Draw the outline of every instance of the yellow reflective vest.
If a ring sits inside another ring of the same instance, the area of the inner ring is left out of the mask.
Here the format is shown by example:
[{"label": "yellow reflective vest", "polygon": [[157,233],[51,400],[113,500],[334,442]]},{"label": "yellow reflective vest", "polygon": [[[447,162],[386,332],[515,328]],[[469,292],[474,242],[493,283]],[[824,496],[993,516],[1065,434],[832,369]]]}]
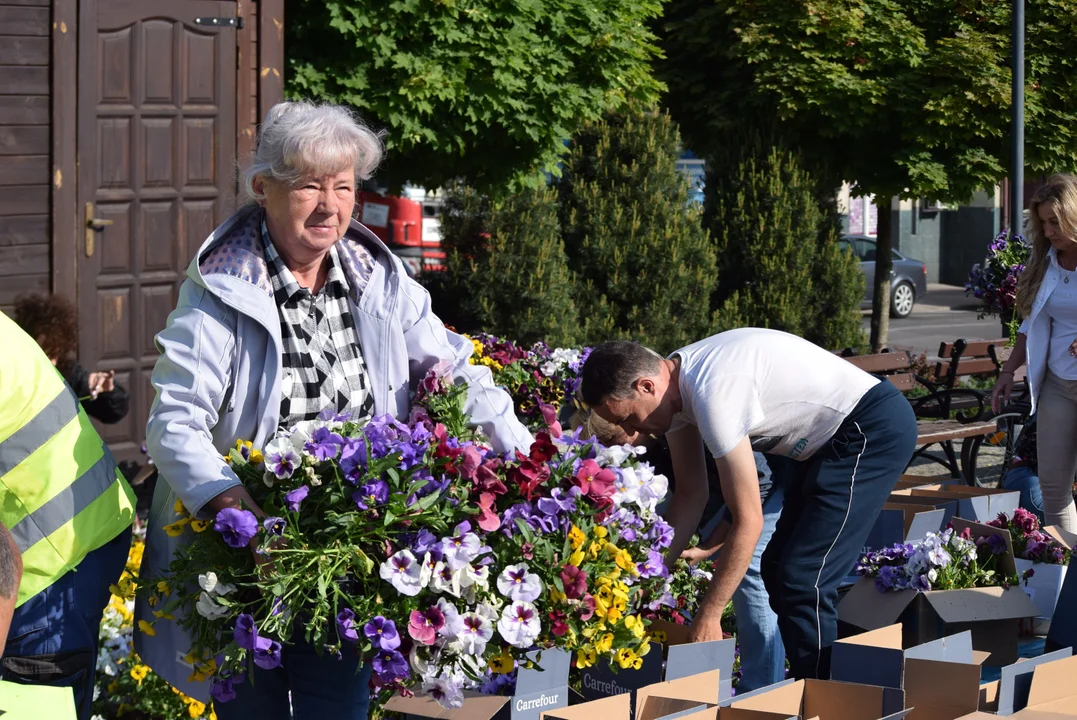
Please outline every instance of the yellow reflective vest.
[{"label": "yellow reflective vest", "polygon": [[17,606],[43,590],[81,562],[88,553],[104,545],[131,525],[134,514],[133,492],[119,472],[109,450],[95,430],[77,398],[36,342],[6,315],[0,312],[0,505],[0,521],[9,530],[22,554],[23,574],[18,593]]}]

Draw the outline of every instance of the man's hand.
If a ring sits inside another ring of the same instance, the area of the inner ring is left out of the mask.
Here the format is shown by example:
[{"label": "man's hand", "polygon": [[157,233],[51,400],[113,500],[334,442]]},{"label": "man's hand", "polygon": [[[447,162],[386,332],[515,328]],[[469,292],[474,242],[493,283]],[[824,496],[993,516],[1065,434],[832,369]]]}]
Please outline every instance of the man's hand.
[{"label": "man's hand", "polygon": [[680,558],[685,560],[694,565],[695,564],[710,557],[719,548],[708,549],[698,546],[687,549],[681,553]]},{"label": "man's hand", "polygon": [[688,638],[688,642],[700,642],[719,641],[725,638],[724,636],[721,624],[721,615],[716,618],[711,618],[705,614],[702,614],[694,619],[689,629]]}]

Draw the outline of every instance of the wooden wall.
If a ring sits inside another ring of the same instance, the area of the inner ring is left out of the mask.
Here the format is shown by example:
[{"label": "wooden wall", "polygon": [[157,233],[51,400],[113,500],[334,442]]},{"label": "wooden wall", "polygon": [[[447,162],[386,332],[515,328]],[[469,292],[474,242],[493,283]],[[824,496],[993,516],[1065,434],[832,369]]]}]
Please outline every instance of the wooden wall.
[{"label": "wooden wall", "polygon": [[50,288],[50,233],[49,229],[50,195],[49,178],[50,156],[50,0],[0,0],[0,309],[8,310],[16,295],[26,292],[48,292]]}]

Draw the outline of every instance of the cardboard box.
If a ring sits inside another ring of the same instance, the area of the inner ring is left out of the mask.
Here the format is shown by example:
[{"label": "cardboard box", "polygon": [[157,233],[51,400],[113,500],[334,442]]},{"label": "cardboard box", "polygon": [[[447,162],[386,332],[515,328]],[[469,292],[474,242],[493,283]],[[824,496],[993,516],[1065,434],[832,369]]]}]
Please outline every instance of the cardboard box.
[{"label": "cardboard box", "polygon": [[426,696],[403,697],[394,695],[385,705],[385,709],[401,714],[405,720],[412,720],[416,718],[442,718],[446,720],[539,720],[542,712],[567,706],[569,701],[568,675],[570,664],[570,656],[567,652],[558,650],[547,650],[540,653],[532,653],[528,656],[542,668],[529,669],[521,668],[517,675],[516,693],[513,697],[483,695],[478,693],[466,692],[463,706],[455,709],[444,708],[433,698]]},{"label": "cardboard box", "polygon": [[1077,714],[1077,689],[1073,682],[1074,673],[1077,669],[1077,657],[1072,657],[1072,649],[1066,648],[1002,668],[1000,677],[997,704],[997,715],[1007,716],[1026,708],[1034,710],[1060,712],[1071,715]]},{"label": "cardboard box", "polygon": [[[715,687],[716,694],[710,701],[716,704],[732,695],[732,673],[735,656],[736,640],[732,638],[726,640],[703,643],[688,643],[689,626],[654,620],[648,628],[666,633],[666,644],[653,643],[651,652],[643,658],[643,667],[639,670],[614,669],[607,663],[600,663],[581,671],[581,690],[585,699],[592,700],[621,693],[629,693],[634,703],[635,694],[639,689],[663,681],[671,681],[713,670],[719,671],[719,679]],[[665,668],[663,673],[663,659],[665,659]]]},{"label": "cardboard box", "polygon": [[714,670],[708,672],[641,687],[636,690],[636,708],[632,709],[629,694],[620,694],[594,700],[570,707],[542,712],[541,719],[548,720],[718,720],[718,705],[711,699],[716,693],[720,671]]},{"label": "cardboard box", "polygon": [[[986,663],[990,665],[1003,665],[1014,662],[1017,656],[1018,620],[1035,616],[1037,608],[1020,587],[1012,587],[1006,590],[1000,587],[920,592],[909,590],[882,593],[876,589],[873,578],[861,578],[844,597],[838,607],[839,620],[845,629],[875,630],[900,622],[903,627],[903,647],[909,647],[967,630],[972,632],[973,649],[989,653]],[[958,532],[969,526],[974,537],[996,535],[1002,537],[1007,545],[1007,552],[1000,557],[999,569],[1006,574],[1016,572],[1008,531],[957,519],[953,525]]]},{"label": "cardboard box", "polygon": [[903,689],[910,720],[949,720],[979,708],[981,664],[986,654],[973,651],[971,633],[968,631],[903,650],[902,629],[899,624],[836,641],[832,647],[831,680]]},{"label": "cardboard box", "polygon": [[902,503],[885,503],[868,537],[866,544],[867,549],[878,549],[891,546],[895,544],[924,538],[928,532],[937,532],[942,528],[945,510],[941,508]]},{"label": "cardboard box", "polygon": [[[958,484],[950,485],[937,484],[927,486],[896,490],[891,494],[892,498],[908,497],[957,502],[954,516],[981,523],[985,523],[995,519],[1002,512],[1010,516],[1019,505],[1020,491],[973,487]],[[944,524],[948,523],[953,517],[948,515],[944,520]]]},{"label": "cardboard box", "polygon": [[721,709],[720,720],[786,720],[799,718],[825,720],[877,720],[884,718],[905,716],[903,696],[899,689],[822,680],[802,680],[781,685],[774,689],[740,699],[735,698],[731,704]]},{"label": "cardboard box", "polygon": [[1031,568],[1034,572],[1033,576],[1021,584],[1022,588],[1038,608],[1037,619],[1048,619],[1052,618],[1067,572],[1067,566],[1041,563],[1035,563],[1018,557],[1015,561],[1017,572],[1022,575]]}]

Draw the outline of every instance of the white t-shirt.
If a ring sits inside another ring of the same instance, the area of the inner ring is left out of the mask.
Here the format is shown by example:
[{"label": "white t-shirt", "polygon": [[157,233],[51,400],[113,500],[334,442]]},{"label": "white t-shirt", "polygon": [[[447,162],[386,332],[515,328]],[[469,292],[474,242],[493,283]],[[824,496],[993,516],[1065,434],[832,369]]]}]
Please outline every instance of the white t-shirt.
[{"label": "white t-shirt", "polygon": [[797,336],[774,330],[755,328],[743,328],[718,334],[672,353],[681,359],[679,385],[683,411],[675,416],[671,431],[690,423],[696,426],[711,453],[717,458],[729,454],[746,436],[752,439],[753,450],[805,460],[829,440],[865,394],[880,381],[841,358]]},{"label": "white t-shirt", "polygon": [[[1051,328],[1048,358],[1048,368],[1054,375],[1067,380],[1077,380],[1077,359],[1070,354],[1069,348],[1077,338],[1077,271],[1066,271],[1054,262],[1048,271],[1058,273],[1059,278],[1045,304],[1044,308],[1051,321]],[[1063,282],[1068,276],[1069,282]]]}]

